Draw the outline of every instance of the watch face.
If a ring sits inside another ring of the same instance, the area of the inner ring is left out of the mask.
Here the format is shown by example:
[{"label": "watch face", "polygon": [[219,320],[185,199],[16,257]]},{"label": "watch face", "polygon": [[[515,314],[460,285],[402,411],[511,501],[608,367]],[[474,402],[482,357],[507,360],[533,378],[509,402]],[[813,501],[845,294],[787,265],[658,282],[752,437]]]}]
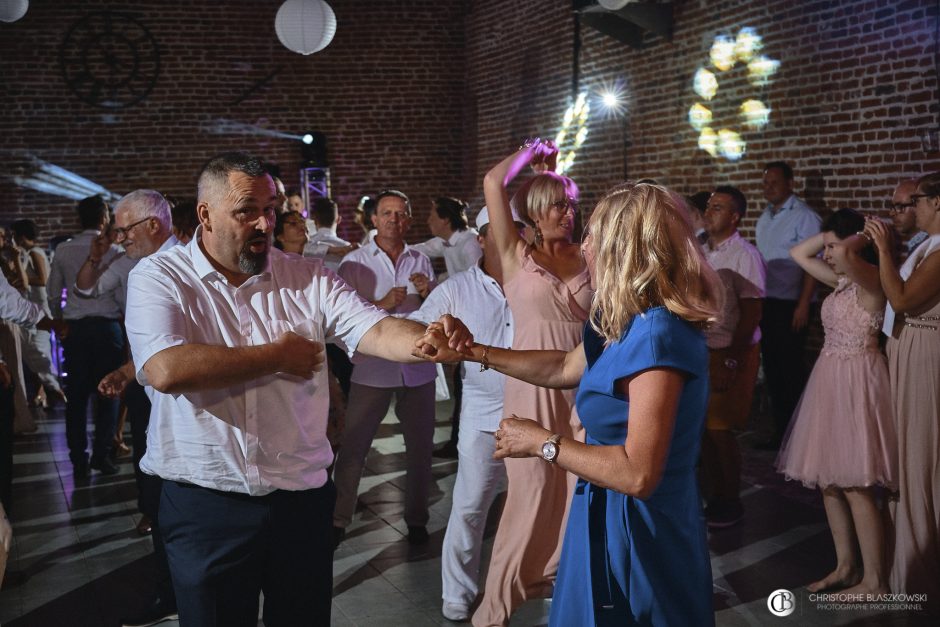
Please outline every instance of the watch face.
[{"label": "watch face", "polygon": [[553,461],[557,455],[557,447],[555,443],[551,442],[546,442],[542,444],[542,455],[545,460],[549,461]]}]

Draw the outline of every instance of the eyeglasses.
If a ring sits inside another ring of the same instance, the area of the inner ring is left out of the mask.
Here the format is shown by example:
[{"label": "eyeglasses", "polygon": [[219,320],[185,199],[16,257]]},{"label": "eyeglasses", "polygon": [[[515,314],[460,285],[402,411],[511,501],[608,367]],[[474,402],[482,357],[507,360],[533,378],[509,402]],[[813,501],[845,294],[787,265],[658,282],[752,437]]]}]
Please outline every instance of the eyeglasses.
[{"label": "eyeglasses", "polygon": [[112,231],[114,233],[115,241],[119,242],[124,240],[129,232],[135,227],[153,218],[149,216],[143,219],[122,228],[113,228]]},{"label": "eyeglasses", "polygon": [[565,198],[563,199],[552,202],[550,206],[559,210],[563,211],[569,209],[569,208],[577,212],[577,204],[575,200],[571,198]]},{"label": "eyeglasses", "polygon": [[913,201],[906,203],[894,203],[891,201],[886,202],[886,203],[886,208],[891,215],[895,215],[903,213],[909,209],[913,208],[917,201]]},{"label": "eyeglasses", "polygon": [[917,204],[921,198],[929,198],[936,197],[936,194],[911,194],[910,199],[911,205],[913,206]]}]

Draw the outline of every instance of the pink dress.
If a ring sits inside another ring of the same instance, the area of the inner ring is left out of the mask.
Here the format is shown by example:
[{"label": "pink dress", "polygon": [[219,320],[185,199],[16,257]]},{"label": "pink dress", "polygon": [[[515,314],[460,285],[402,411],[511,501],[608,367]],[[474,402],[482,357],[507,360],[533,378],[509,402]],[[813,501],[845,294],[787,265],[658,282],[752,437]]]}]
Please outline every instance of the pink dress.
[{"label": "pink dress", "polygon": [[877,339],[884,314],[866,311],[859,303],[857,285],[842,277],[835,291],[824,300],[821,313],[825,334],[824,346],[810,376],[777,460],[777,469],[789,479],[799,480],[809,488],[834,486],[844,488],[880,485],[896,491],[898,482],[897,440],[886,359],[879,350]]},{"label": "pink dress", "polygon": [[[495,539],[482,602],[471,620],[475,626],[506,625],[513,611],[527,599],[550,596],[559,560],[567,510],[576,477],[538,458],[505,459],[508,481],[508,494]],[[571,350],[580,343],[591,300],[590,278],[586,269],[566,283],[535,263],[527,247],[521,259],[521,271],[503,286],[514,320],[513,349],[540,349]],[[504,414],[534,419],[554,433],[584,441],[583,429],[573,409],[575,390],[555,390],[538,387],[507,377],[504,392]]]}]

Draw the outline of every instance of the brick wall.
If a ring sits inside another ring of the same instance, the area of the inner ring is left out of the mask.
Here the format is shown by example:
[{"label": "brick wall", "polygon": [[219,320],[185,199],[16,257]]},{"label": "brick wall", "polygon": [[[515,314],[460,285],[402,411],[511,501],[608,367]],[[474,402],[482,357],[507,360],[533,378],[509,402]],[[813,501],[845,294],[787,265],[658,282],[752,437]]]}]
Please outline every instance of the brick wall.
[{"label": "brick wall", "polygon": [[[882,207],[897,179],[940,168],[940,154],[923,154],[919,133],[938,125],[937,44],[937,4],[928,1],[850,0],[773,3],[736,0],[688,0],[675,2],[673,40],[649,37],[645,50],[635,50],[582,25],[581,29],[580,88],[595,94],[602,85],[622,81],[628,93],[626,132],[621,118],[605,118],[595,105],[589,124],[589,135],[570,174],[580,185],[588,209],[602,192],[624,176],[624,137],[628,140],[627,167],[631,178],[651,177],[688,194],[723,182],[739,186],[750,199],[749,232],[761,206],[760,167],[769,160],[784,159],[794,164],[801,193],[818,209],[848,207],[869,210]],[[467,22],[468,130],[474,152],[465,178],[475,180],[527,135],[554,136],[572,96],[573,46],[576,31],[570,3],[546,0],[475,0]],[[697,98],[691,88],[696,69],[708,66],[708,53],[715,35],[735,35],[744,26],[753,27],[763,39],[765,54],[782,62],[770,86],[758,90],[749,85],[740,67],[718,76],[722,86],[713,102],[716,113],[733,111],[743,99],[760,95],[773,111],[765,131],[745,133],[748,151],[738,163],[711,157],[697,148],[697,134],[688,123],[687,112]]]},{"label": "brick wall", "polygon": [[[307,58],[284,50],[273,31],[277,0],[151,0],[117,4],[100,0],[79,0],[68,3],[33,2],[25,19],[0,26],[0,222],[24,215],[37,216],[46,235],[75,230],[70,201],[13,186],[8,176],[22,170],[29,154],[75,171],[118,193],[147,185],[178,195],[192,194],[195,172],[207,157],[224,149],[245,148],[279,163],[289,179],[300,161],[297,141],[263,134],[241,135],[221,131],[229,121],[273,132],[323,131],[329,137],[334,195],[347,212],[362,193],[397,185],[415,199],[418,220],[411,239],[424,238],[427,198],[442,193],[459,194],[480,206],[480,182],[486,170],[529,135],[554,136],[573,94],[575,25],[570,0],[330,0],[340,23],[332,45]],[[760,164],[781,157],[794,163],[802,193],[815,207],[879,208],[897,179],[940,167],[940,156],[921,152],[920,132],[937,126],[937,8],[926,1],[851,0],[772,3],[737,0],[687,0],[675,2],[673,40],[650,37],[644,50],[635,50],[582,26],[579,87],[595,95],[601,84],[622,81],[629,97],[627,118],[604,117],[595,105],[586,141],[570,173],[582,187],[585,208],[627,171],[631,177],[654,177],[684,193],[727,182],[740,186],[750,198],[749,230],[760,206]],[[66,88],[59,66],[59,48],[71,25],[88,12],[104,9],[127,10],[150,29],[162,49],[160,78],[149,97],[133,107],[110,112],[80,102]],[[746,134],[748,153],[737,163],[712,158],[695,147],[697,135],[687,122],[695,70],[707,64],[708,50],[716,34],[732,35],[749,25],[764,39],[764,52],[782,63],[771,85],[756,93],[740,75],[723,77],[715,111],[730,111],[744,98],[759,92],[773,110],[765,131]],[[238,103],[248,88],[278,68],[282,69],[262,88]]]},{"label": "brick wall", "polygon": [[[196,171],[207,158],[223,150],[244,149],[259,153],[281,166],[287,186],[296,186],[300,154],[298,141],[261,133],[274,131],[293,134],[312,128],[328,135],[333,194],[346,213],[362,195],[392,185],[411,195],[420,217],[412,233],[415,239],[428,234],[423,219],[432,196],[455,193],[463,184],[461,158],[464,76],[464,3],[427,0],[329,0],[339,22],[335,38],[324,51],[307,57],[287,51],[276,38],[273,21],[280,2],[269,0],[154,0],[117,3],[100,0],[78,0],[71,2],[33,2],[23,20],[0,27],[0,223],[24,215],[37,217],[45,237],[77,229],[72,201],[14,186],[9,175],[24,171],[29,155],[63,166],[120,194],[145,185],[176,195],[194,195]],[[110,112],[81,102],[67,88],[59,66],[60,46],[71,26],[85,14],[106,9],[129,12],[150,30],[162,51],[160,76],[150,95],[135,106]],[[263,87],[244,99],[245,91],[278,68],[282,69]],[[232,134],[233,123],[260,128],[256,134]]]}]

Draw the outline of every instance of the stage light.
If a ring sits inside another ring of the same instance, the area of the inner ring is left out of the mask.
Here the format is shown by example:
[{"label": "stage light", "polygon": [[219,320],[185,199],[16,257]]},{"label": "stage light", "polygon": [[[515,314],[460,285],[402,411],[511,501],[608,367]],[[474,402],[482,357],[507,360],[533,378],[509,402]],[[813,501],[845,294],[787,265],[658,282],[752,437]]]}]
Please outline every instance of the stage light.
[{"label": "stage light", "polygon": [[751,99],[743,102],[740,108],[740,115],[744,120],[744,124],[753,129],[760,130],[766,126],[769,120],[770,110],[761,101]]},{"label": "stage light", "polygon": [[690,109],[688,115],[691,126],[697,130],[701,130],[705,127],[711,124],[713,116],[711,110],[699,103],[695,103]]},{"label": "stage light", "polygon": [[713,157],[717,156],[717,148],[718,136],[711,127],[704,127],[699,136],[698,143],[698,147],[708,153]]},{"label": "stage light", "polygon": [[556,172],[562,174],[572,166],[576,157],[576,151],[584,142],[588,133],[587,124],[590,112],[590,105],[587,99],[589,93],[585,91],[580,93],[573,104],[568,107],[563,116],[562,126],[555,138],[555,143],[559,151],[556,163]]},{"label": "stage light", "polygon": [[714,39],[710,52],[710,59],[713,65],[721,71],[727,71],[734,67],[736,62],[735,51],[735,41],[726,36],[719,36]]},{"label": "stage light", "polygon": [[738,133],[729,129],[721,129],[718,133],[718,150],[724,157],[730,161],[737,161],[744,155],[746,146],[745,142]]},{"label": "stage light", "polygon": [[[692,89],[701,101],[693,103],[688,112],[689,125],[698,132],[698,147],[712,156],[736,161],[742,158],[746,152],[746,141],[743,135],[744,131],[761,131],[769,124],[771,109],[765,102],[762,90],[754,90],[755,94],[745,94],[741,101],[730,106],[722,102],[715,104],[706,104],[718,98],[719,82],[716,73],[699,66],[692,80]],[[734,38],[726,34],[716,35],[709,50],[709,62],[720,72],[724,72],[723,80],[739,81],[744,78],[754,87],[765,87],[779,67],[781,63],[761,53],[764,45],[763,41],[754,28],[745,27],[740,29]],[[720,126],[717,132],[712,128]]]},{"label": "stage light", "polygon": [[770,78],[778,69],[780,62],[769,58],[764,54],[755,58],[748,63],[748,78],[751,84],[755,86],[763,86],[769,83]]},{"label": "stage light", "polygon": [[301,141],[305,144],[309,145],[313,143],[314,139],[313,135],[310,133],[306,133],[301,137]]},{"label": "stage light", "polygon": [[762,48],[762,40],[753,28],[745,27],[740,30],[735,40],[734,51],[735,55],[739,61],[746,63],[750,62],[753,58]]},{"label": "stage light", "polygon": [[62,167],[39,159],[33,159],[33,169],[28,176],[16,176],[12,178],[17,185],[45,193],[75,200],[79,200],[94,195],[99,195],[108,200],[117,200],[120,196],[111,192],[102,186]]},{"label": "stage light", "polygon": [[696,72],[693,82],[694,92],[707,101],[710,101],[716,94],[718,90],[718,83],[717,79],[713,73],[706,69],[701,68]]},{"label": "stage light", "polygon": [[609,109],[616,108],[619,104],[619,99],[615,94],[608,92],[601,94],[601,99],[604,106]]}]

